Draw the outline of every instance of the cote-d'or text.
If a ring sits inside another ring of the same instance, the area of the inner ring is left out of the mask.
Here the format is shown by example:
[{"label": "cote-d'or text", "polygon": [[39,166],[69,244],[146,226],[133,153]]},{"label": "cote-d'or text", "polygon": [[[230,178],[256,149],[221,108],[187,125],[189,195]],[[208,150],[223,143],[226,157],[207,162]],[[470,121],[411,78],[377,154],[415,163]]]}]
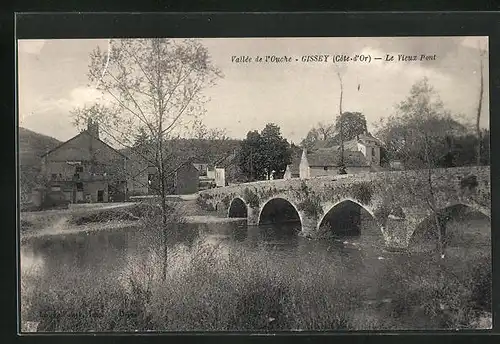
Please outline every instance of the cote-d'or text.
[{"label": "cote-d'or text", "polygon": [[236,56],[236,55],[231,56],[231,62],[234,63],[246,64],[251,63],[268,63],[279,64],[296,62],[301,63],[347,63],[351,62],[368,63],[379,61],[380,62],[401,62],[424,61],[433,61],[437,60],[437,54],[418,54],[414,55],[400,54],[383,54],[379,55],[363,54],[315,54],[313,55],[303,55],[299,56],[283,55],[259,55],[255,56],[245,55]]}]

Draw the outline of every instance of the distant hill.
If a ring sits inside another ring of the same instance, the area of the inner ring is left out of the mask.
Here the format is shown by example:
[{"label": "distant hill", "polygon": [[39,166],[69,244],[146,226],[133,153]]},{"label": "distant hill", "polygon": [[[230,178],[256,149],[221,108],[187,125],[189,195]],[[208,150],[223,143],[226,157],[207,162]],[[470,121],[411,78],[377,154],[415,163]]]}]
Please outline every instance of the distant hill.
[{"label": "distant hill", "polygon": [[41,169],[41,157],[46,151],[54,148],[61,144],[62,142],[54,138],[34,132],[30,130],[20,127],[19,130],[19,164],[21,200],[22,202],[27,201],[33,187],[37,185]]},{"label": "distant hill", "polygon": [[62,143],[62,142],[52,137],[37,133],[33,131],[20,127],[19,128],[19,165],[27,165],[31,166],[35,165],[39,165],[41,161],[41,157],[46,151],[54,148]]}]

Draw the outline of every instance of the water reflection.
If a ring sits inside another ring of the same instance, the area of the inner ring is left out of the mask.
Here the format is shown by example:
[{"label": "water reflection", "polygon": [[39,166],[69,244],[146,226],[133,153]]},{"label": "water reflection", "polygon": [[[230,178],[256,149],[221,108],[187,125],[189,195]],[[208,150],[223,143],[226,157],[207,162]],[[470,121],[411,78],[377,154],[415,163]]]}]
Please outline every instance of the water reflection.
[{"label": "water reflection", "polygon": [[[350,264],[357,261],[363,241],[356,238],[349,238],[349,242],[330,240],[313,241],[299,236],[300,222],[293,222],[281,224],[272,224],[248,227],[245,220],[232,222],[193,224],[183,224],[169,230],[167,244],[171,250],[182,246],[190,250],[197,241],[202,241],[234,246],[242,246],[261,249],[278,254],[282,258],[313,254],[318,255],[323,254],[330,255],[336,252],[342,260]],[[157,249],[162,246],[162,233],[146,229],[131,228],[116,230],[107,230],[47,236],[31,237],[24,241],[22,249],[22,259],[28,256],[43,260],[47,270],[57,270],[62,264],[72,266],[76,269],[105,269],[116,270],[123,266],[127,258],[138,256],[143,256],[152,250]]]}]

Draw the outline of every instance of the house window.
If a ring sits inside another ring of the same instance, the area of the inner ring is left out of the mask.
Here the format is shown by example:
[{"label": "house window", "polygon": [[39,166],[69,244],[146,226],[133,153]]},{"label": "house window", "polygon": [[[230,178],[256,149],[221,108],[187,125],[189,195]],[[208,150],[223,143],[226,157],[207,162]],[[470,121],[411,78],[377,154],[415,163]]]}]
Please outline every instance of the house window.
[{"label": "house window", "polygon": [[77,192],[78,191],[83,191],[83,183],[76,183]]},{"label": "house window", "polygon": [[375,156],[375,149],[376,148],[372,147],[372,156]]},{"label": "house window", "polygon": [[76,173],[84,172],[83,171],[83,166],[77,166],[76,169]]},{"label": "house window", "polygon": [[324,166],[324,170],[327,171],[328,170],[328,166]]}]

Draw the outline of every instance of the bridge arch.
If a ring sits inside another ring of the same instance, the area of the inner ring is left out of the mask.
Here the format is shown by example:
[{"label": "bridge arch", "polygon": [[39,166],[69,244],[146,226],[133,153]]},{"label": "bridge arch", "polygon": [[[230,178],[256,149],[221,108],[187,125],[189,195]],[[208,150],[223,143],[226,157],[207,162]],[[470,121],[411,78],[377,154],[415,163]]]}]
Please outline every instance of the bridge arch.
[{"label": "bridge arch", "polygon": [[[438,244],[438,238],[441,237],[445,248],[451,246],[462,245],[491,244],[491,212],[486,208],[476,205],[458,202],[447,205],[437,211],[439,228],[436,227],[435,217],[431,213],[416,224],[409,240],[409,248],[416,250],[423,250],[427,251],[436,249]],[[453,224],[450,228],[449,224]],[[473,226],[477,226],[471,230]]]},{"label": "bridge arch", "polygon": [[363,212],[369,216],[374,226],[377,226],[379,232],[383,237],[383,232],[381,227],[377,222],[375,214],[371,209],[360,202],[352,198],[345,198],[331,205],[327,206],[322,216],[317,223],[317,230],[327,225],[332,226],[335,220],[341,221],[344,220],[344,223],[336,223],[341,226],[351,223],[355,231],[359,236],[361,221],[361,216]]},{"label": "bridge arch", "polygon": [[480,213],[487,217],[491,220],[491,209],[477,204],[473,204],[465,202],[453,202],[455,203],[450,203],[441,209],[442,210],[443,210],[454,207],[460,206],[464,206],[470,209]]},{"label": "bridge arch", "polygon": [[230,218],[246,218],[248,215],[248,206],[243,199],[239,197],[236,197],[231,200],[227,213],[227,217]]},{"label": "bridge arch", "polygon": [[282,197],[274,197],[264,202],[259,211],[258,220],[258,225],[269,223],[289,222],[296,221],[300,222],[302,227],[303,221],[302,216],[296,205],[287,199]]}]

